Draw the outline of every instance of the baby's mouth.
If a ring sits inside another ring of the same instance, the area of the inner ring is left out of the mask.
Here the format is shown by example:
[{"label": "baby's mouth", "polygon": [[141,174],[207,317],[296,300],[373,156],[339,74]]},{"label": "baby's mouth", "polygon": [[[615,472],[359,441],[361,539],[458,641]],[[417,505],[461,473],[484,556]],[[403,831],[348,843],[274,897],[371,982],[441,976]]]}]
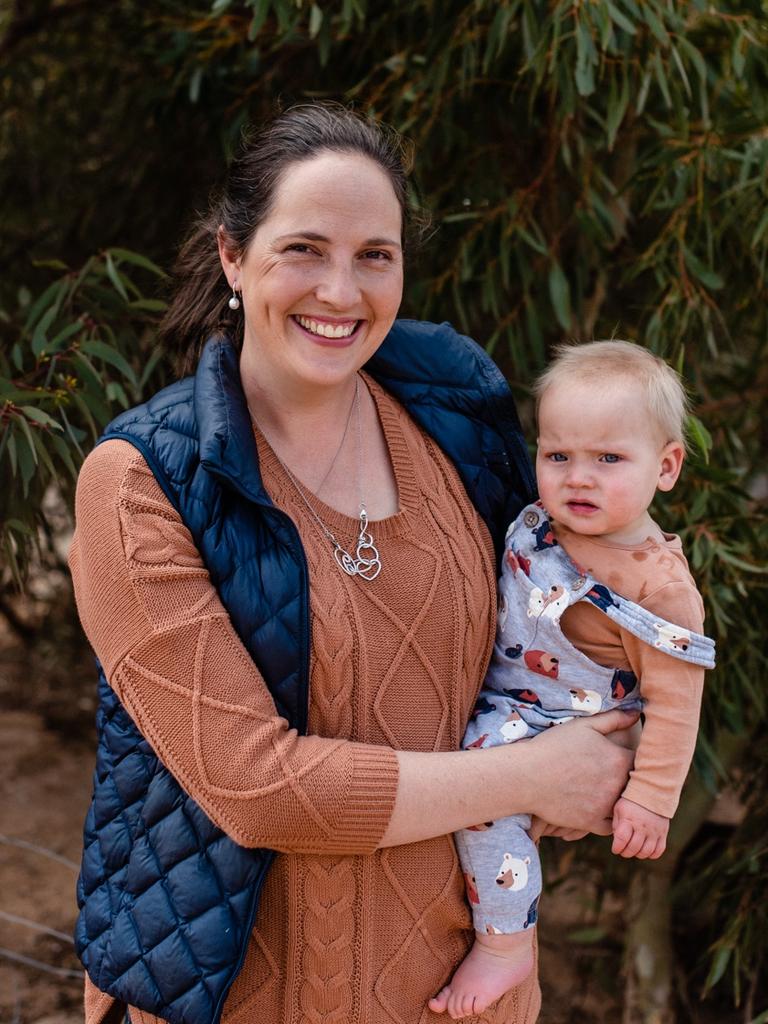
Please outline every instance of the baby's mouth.
[{"label": "baby's mouth", "polygon": [[567,502],[568,508],[576,512],[588,512],[597,511],[598,507],[594,504],[588,501],[580,500],[572,500]]}]

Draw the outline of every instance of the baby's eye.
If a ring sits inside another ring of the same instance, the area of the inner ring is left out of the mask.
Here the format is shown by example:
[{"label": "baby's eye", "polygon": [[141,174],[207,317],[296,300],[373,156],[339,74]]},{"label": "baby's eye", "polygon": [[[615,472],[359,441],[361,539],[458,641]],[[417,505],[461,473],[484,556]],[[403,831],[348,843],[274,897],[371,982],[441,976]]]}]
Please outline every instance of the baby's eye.
[{"label": "baby's eye", "polygon": [[614,453],[605,453],[600,457],[603,462],[610,463],[617,463],[621,461],[621,456]]},{"label": "baby's eye", "polygon": [[550,461],[555,462],[561,463],[567,461],[567,457],[564,453],[558,452],[553,452],[555,453],[550,453],[547,457]]}]

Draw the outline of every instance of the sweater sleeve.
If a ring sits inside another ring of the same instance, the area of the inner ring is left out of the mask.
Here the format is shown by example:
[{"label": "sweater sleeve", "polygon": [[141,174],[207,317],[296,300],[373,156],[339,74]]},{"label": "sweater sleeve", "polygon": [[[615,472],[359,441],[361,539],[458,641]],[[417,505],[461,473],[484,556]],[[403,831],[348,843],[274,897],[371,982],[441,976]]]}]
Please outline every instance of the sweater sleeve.
[{"label": "sweater sleeve", "polygon": [[[632,670],[640,680],[642,694],[645,700],[644,713],[645,721],[635,759],[635,765],[623,795],[638,804],[670,819],[675,812],[695,748],[705,671],[700,667],[683,661],[647,644],[622,630],[622,642]],[[701,599],[691,584],[671,581],[643,600],[642,605],[668,621],[697,632],[703,629]]]},{"label": "sweater sleeve", "polygon": [[234,630],[189,533],[137,451],[129,443],[117,440],[102,444],[86,459],[77,485],[75,534],[69,555],[77,605],[83,627],[113,688],[166,767],[220,828],[243,846],[262,846],[284,852],[324,854],[365,854],[376,849],[388,825],[399,779],[396,755],[391,748],[317,736],[300,736],[278,713],[262,676]]}]

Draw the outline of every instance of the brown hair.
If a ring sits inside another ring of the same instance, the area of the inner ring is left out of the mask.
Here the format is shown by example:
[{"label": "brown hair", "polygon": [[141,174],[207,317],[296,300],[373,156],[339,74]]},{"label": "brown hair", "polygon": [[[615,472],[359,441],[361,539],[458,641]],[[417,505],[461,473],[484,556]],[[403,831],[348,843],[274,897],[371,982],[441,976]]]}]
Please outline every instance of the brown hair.
[{"label": "brown hair", "polygon": [[258,227],[268,214],[278,185],[289,166],[327,151],[359,154],[369,157],[386,172],[402,210],[402,246],[424,227],[411,196],[408,175],[411,168],[411,148],[394,129],[365,117],[339,104],[318,102],[296,105],[286,110],[257,130],[244,132],[239,150],[230,166],[223,188],[213,196],[208,211],[197,219],[181,247],[174,270],[174,293],[160,327],[161,337],[178,356],[179,372],[186,373],[193,369],[203,345],[215,333],[226,333],[239,347],[243,340],[243,308],[232,311],[228,305],[231,292],[218,257],[217,229],[222,226],[236,256],[244,254]]}]

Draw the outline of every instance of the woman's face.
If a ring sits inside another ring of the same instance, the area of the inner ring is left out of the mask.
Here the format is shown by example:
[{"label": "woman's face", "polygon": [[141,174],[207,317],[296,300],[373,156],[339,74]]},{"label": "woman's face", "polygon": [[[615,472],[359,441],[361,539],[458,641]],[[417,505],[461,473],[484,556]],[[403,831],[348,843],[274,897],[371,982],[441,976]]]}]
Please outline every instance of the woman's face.
[{"label": "woman's face", "polygon": [[260,225],[242,259],[232,261],[227,254],[225,240],[221,240],[222,263],[230,284],[235,283],[241,293],[245,322],[242,366],[244,378],[251,378],[261,390],[287,394],[346,383],[377,349],[392,325],[401,301],[403,278],[400,205],[387,175],[372,159],[356,154],[327,152],[289,166],[276,189],[270,213]]}]

